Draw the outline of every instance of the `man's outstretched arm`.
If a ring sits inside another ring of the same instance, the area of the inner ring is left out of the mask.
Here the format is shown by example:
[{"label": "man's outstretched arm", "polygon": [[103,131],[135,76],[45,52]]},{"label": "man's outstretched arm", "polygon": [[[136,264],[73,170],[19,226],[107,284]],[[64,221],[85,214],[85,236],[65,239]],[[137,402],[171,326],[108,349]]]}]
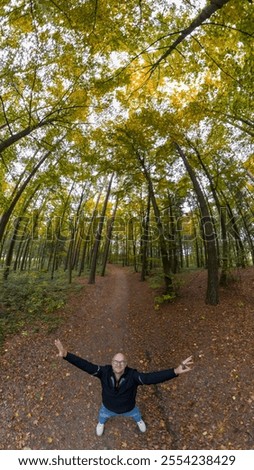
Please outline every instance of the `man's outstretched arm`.
[{"label": "man's outstretched arm", "polygon": [[182,361],[180,365],[176,368],[174,368],[147,373],[141,373],[137,372],[137,378],[139,383],[142,384],[146,385],[162,383],[166,381],[174,378],[183,373],[187,372],[191,370],[191,365],[193,364],[192,357],[193,356],[191,356],[186,359]]},{"label": "man's outstretched arm", "polygon": [[99,376],[100,374],[100,366],[94,364],[74,354],[68,352],[66,348],[64,347],[59,339],[55,340],[55,346],[56,346],[58,350],[58,356],[61,357],[73,365],[74,365],[80,369],[90,374],[95,376]]}]

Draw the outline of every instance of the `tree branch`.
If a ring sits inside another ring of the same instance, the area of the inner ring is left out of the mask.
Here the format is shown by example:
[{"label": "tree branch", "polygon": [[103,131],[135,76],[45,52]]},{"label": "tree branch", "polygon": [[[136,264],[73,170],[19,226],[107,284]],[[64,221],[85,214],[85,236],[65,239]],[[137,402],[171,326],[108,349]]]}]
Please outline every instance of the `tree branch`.
[{"label": "tree branch", "polygon": [[5,109],[4,103],[2,97],[3,96],[0,96],[0,100],[2,105],[3,112],[6,123],[7,126],[11,135],[12,135],[12,130],[10,126],[9,119],[8,121],[7,115]]},{"label": "tree branch", "polygon": [[94,16],[93,26],[92,30],[94,33],[96,26],[97,17],[98,7],[98,0],[95,0]]},{"label": "tree branch", "polygon": [[179,36],[171,45],[167,50],[153,65],[151,71],[151,75],[162,61],[166,59],[177,46],[182,42],[196,29],[200,26],[218,10],[222,8],[226,4],[231,0],[211,0],[210,4],[203,8],[199,15],[194,19],[188,27],[183,30]]},{"label": "tree branch", "polygon": [[225,75],[229,77],[234,81],[236,81],[241,87],[242,85],[242,84],[239,80],[235,78],[220,65],[206,50],[205,48],[200,42],[197,38],[193,38],[199,45],[202,50],[204,50],[205,53],[211,60]]},{"label": "tree branch", "polygon": [[202,25],[203,26],[217,26],[232,30],[236,32],[240,32],[240,33],[248,36],[252,38],[253,36],[254,35],[246,31],[244,31],[233,26],[228,25],[221,23],[211,22],[207,22]]}]

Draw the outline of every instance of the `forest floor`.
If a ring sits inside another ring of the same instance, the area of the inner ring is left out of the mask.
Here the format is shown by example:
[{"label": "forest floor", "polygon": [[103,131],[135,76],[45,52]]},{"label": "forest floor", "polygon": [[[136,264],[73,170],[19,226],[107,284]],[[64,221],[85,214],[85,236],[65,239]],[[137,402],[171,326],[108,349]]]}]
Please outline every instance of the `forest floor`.
[{"label": "forest floor", "polygon": [[[212,449],[254,449],[254,269],[248,268],[237,272],[237,280],[228,289],[221,289],[219,306],[205,305],[206,273],[202,271],[191,272],[181,275],[183,280],[178,297],[173,303],[161,305],[157,311],[153,297],[159,294],[146,282],[140,282],[140,274],[134,273],[129,269],[110,265],[105,278],[97,277],[95,285],[88,285],[86,279],[79,280],[85,287],[71,297],[62,312],[64,321],[55,333],[47,334],[43,329],[38,333],[27,332],[7,338],[0,361],[0,449]],[[193,355],[195,365],[192,371],[163,384],[139,387],[137,401],[147,425],[147,433],[141,434],[133,420],[121,417],[113,418],[107,422],[104,435],[99,438],[95,435],[101,393],[99,380],[72,366],[58,357],[53,341],[59,337],[68,350],[99,364],[109,363],[116,352],[125,351],[130,366],[142,371],[150,371],[176,366],[186,357]]]}]

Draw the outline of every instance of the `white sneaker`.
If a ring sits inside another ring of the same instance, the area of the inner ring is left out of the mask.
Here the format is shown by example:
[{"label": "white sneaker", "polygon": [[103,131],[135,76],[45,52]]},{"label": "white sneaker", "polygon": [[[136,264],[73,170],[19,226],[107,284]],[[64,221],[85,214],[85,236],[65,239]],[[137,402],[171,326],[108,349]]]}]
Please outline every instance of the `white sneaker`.
[{"label": "white sneaker", "polygon": [[142,433],[146,432],[146,425],[144,421],[143,420],[139,420],[141,421],[137,422],[137,425],[139,429]]},{"label": "white sneaker", "polygon": [[96,435],[100,437],[100,435],[101,437],[104,431],[104,424],[103,424],[99,422],[96,427]]}]

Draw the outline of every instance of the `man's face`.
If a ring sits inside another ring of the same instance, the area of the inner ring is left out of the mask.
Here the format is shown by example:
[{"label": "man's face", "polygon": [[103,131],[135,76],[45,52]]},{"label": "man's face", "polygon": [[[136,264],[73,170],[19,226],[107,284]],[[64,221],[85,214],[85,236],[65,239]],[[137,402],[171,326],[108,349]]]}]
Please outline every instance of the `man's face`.
[{"label": "man's face", "polygon": [[112,364],[113,372],[116,374],[123,374],[127,363],[126,357],[121,353],[119,353],[115,355],[112,360]]}]

